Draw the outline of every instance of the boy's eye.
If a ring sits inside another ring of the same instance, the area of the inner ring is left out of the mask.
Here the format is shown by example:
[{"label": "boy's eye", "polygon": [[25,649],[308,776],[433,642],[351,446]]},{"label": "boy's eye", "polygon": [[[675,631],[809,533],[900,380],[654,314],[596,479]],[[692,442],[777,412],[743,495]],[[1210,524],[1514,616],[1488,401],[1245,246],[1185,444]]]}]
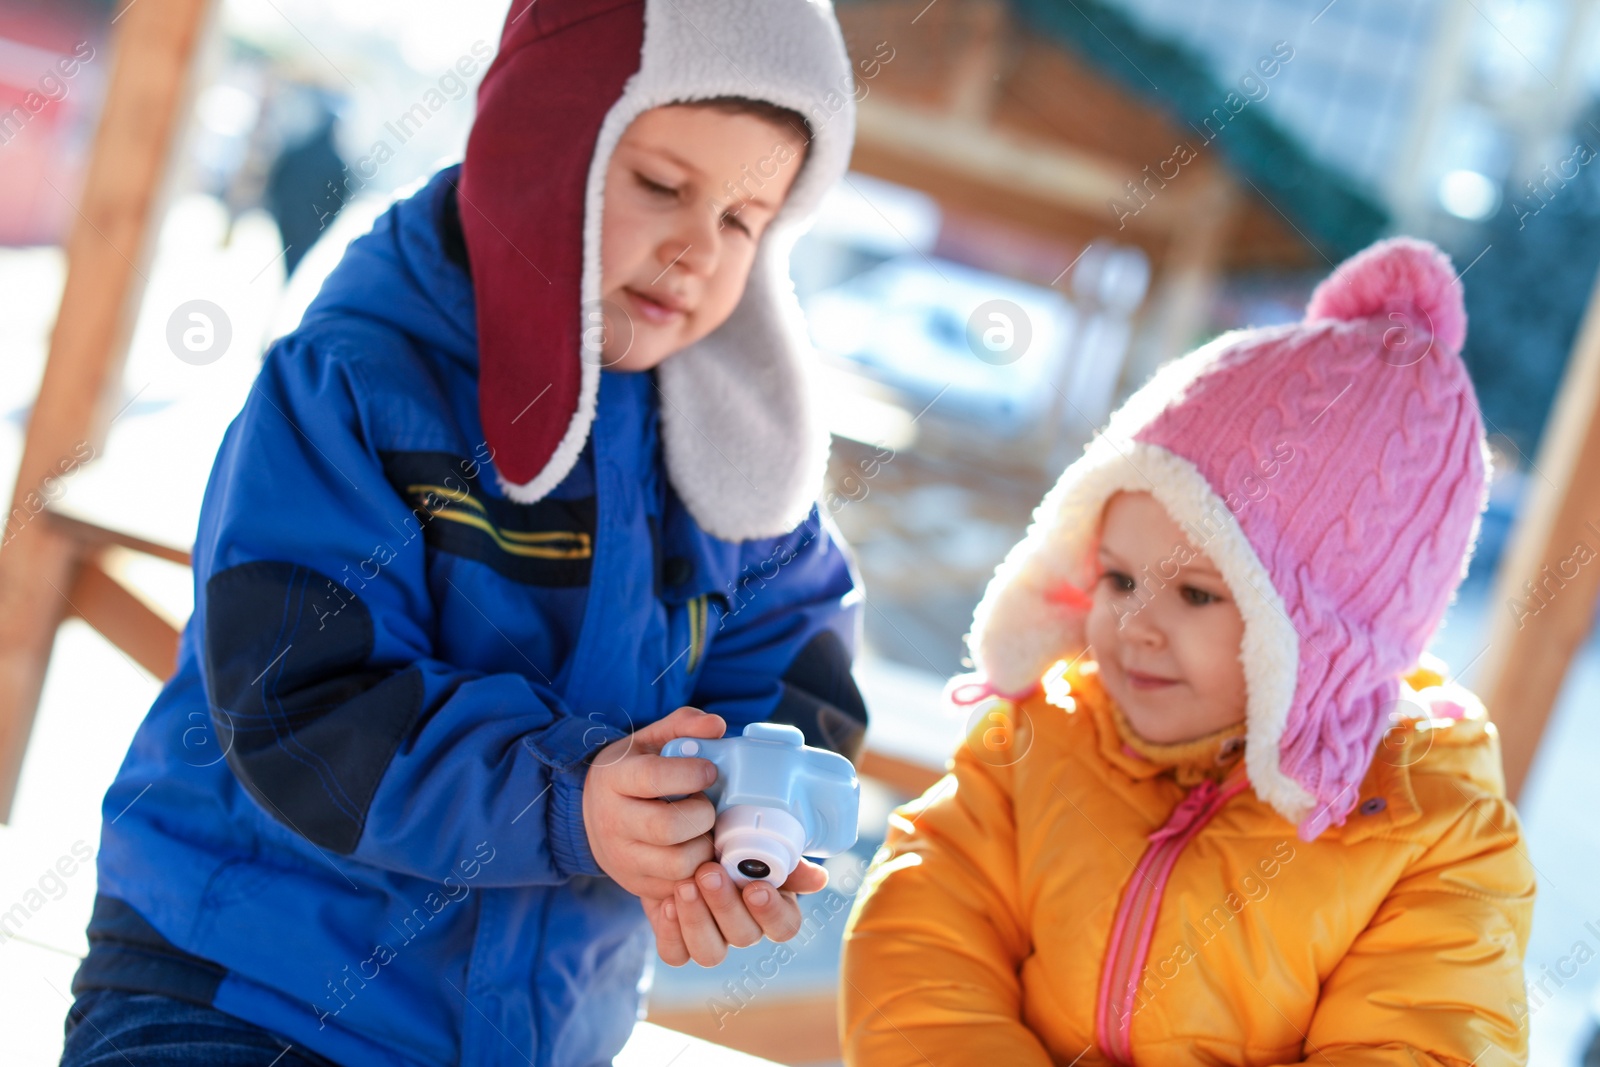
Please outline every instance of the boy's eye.
[{"label": "boy's eye", "polygon": [[658,195],[676,197],[678,191],[671,187],[655,181],[649,178],[642,173],[635,172],[636,179],[643,188],[652,193]]},{"label": "boy's eye", "polygon": [[751,236],[751,230],[738,216],[738,211],[729,211],[723,213],[720,220],[723,227],[731,226],[747,236]]},{"label": "boy's eye", "polygon": [[1204,590],[1191,586],[1184,586],[1181,592],[1186,601],[1195,606],[1202,606],[1220,601],[1222,598]]}]

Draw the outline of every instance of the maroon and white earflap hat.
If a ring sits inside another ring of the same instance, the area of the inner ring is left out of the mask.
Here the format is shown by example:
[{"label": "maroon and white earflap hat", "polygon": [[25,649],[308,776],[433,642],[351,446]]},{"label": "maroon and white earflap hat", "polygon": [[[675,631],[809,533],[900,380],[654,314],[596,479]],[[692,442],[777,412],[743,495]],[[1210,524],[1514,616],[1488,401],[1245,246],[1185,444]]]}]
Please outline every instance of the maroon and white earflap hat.
[{"label": "maroon and white earflap hat", "polygon": [[702,529],[728,541],[780,535],[804,519],[821,488],[829,439],[814,407],[807,369],[812,350],[788,271],[789,252],[828,190],[845,172],[854,138],[855,102],[851,64],[830,2],[819,0],[515,0],[509,13],[498,54],[485,76],[458,186],[459,208],[474,280],[480,364],[480,414],[502,488],[516,502],[533,502],[546,496],[573,468],[591,431],[599,392],[600,253],[604,181],[611,153],[632,119],[653,107],[727,96],[751,98],[791,109],[808,118],[814,138],[787,200],[764,233],[741,301],[725,324],[657,367],[663,447],[670,482]]},{"label": "maroon and white earflap hat", "polygon": [[1427,242],[1399,237],[1377,243],[1344,263],[1315,289],[1301,323],[1231,332],[1166,366],[1128,400],[1043,500],[1026,535],[1001,563],[976,610],[969,642],[983,691],[1014,696],[1030,693],[1081,631],[1103,507],[1119,491],[1149,492],[1219,569],[1245,621],[1240,658],[1246,680],[1246,764],[1253,790],[1311,840],[1350,813],[1391,713],[1399,709],[1403,673],[1419,661],[1466,570],[1487,496],[1488,452],[1477,399],[1460,354],[1466,326],[1461,285],[1447,257]]}]

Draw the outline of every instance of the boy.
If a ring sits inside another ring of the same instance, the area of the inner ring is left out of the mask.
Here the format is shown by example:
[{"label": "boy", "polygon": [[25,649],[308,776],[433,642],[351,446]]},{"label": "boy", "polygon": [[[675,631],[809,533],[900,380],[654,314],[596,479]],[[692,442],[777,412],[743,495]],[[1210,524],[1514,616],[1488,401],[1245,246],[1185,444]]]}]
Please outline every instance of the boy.
[{"label": "boy", "polygon": [[716,963],[728,945],[791,937],[800,925],[794,894],[821,889],[826,875],[806,863],[778,894],[732,888],[712,861],[707,800],[661,801],[708,785],[710,763],[655,754],[671,736],[713,737],[768,717],[800,726],[810,742],[855,756],[866,716],[848,671],[856,624],[852,571],[814,505],[828,443],[807,405],[804,335],[786,269],[794,233],[846,165],[853,128],[848,60],[830,7],[804,0],[550,0],[513,6],[465,154],[353,243],[296,330],[276,344],[217,457],[195,546],[196,610],[182,641],[179,669],[153,707],[107,797],[90,952],[75,981],[64,1064],[119,1063],[139,1050],[170,1063],[590,1064],[608,1062],[630,1035],[652,936],[668,963]]}]

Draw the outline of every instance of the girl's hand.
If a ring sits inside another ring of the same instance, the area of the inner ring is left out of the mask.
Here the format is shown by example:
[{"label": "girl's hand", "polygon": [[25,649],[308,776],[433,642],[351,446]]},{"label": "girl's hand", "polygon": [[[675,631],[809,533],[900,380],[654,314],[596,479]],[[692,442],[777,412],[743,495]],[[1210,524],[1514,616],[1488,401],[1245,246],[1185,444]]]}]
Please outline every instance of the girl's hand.
[{"label": "girl's hand", "polygon": [[797,894],[814,893],[825,887],[829,878],[824,868],[804,859],[776,893],[765,882],[753,882],[739,890],[716,860],[700,864],[692,879],[681,882],[669,897],[641,900],[656,937],[658,954],[669,966],[680,966],[692,959],[705,968],[716,965],[726,957],[728,946],[747,947],[766,937],[775,942],[788,941],[798,933],[802,924]]}]

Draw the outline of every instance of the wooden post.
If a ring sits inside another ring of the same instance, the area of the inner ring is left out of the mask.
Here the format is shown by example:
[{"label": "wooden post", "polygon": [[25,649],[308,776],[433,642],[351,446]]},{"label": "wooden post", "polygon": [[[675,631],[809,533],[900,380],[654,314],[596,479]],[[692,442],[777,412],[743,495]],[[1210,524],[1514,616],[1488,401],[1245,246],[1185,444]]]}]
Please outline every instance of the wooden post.
[{"label": "wooden post", "polygon": [[1508,794],[1514,798],[1520,793],[1574,654],[1589,632],[1600,588],[1600,280],[1598,276],[1544,435],[1513,535],[1498,570],[1492,599],[1489,642],[1477,674],[1479,693],[1500,733]]},{"label": "wooden post", "polygon": [[1001,89],[1002,54],[1008,34],[1008,23],[1004,8],[998,0],[976,0],[961,7],[961,21],[969,35],[955,57],[948,75],[949,116],[956,122],[976,126],[989,126]]},{"label": "wooden post", "polygon": [[49,479],[100,449],[121,388],[123,358],[143,294],[159,218],[156,214],[176,145],[180,143],[192,93],[192,67],[215,0],[138,0],[123,6],[114,26],[112,71],[81,199],[67,245],[68,272],[44,376],[29,422],[23,454],[0,549],[0,822],[7,822],[57,626],[67,612],[66,595],[76,575],[75,543],[41,516]]},{"label": "wooden post", "polygon": [[1155,288],[1146,305],[1135,351],[1131,354],[1123,376],[1136,387],[1161,364],[1184,353],[1202,339],[1206,316],[1215,300],[1225,255],[1243,206],[1243,194],[1222,166],[1209,161],[1194,165],[1192,172],[1181,179],[1195,184],[1181,200],[1163,192],[1151,204],[1160,203],[1164,195],[1179,204],[1170,228],[1168,252],[1160,263]]}]

